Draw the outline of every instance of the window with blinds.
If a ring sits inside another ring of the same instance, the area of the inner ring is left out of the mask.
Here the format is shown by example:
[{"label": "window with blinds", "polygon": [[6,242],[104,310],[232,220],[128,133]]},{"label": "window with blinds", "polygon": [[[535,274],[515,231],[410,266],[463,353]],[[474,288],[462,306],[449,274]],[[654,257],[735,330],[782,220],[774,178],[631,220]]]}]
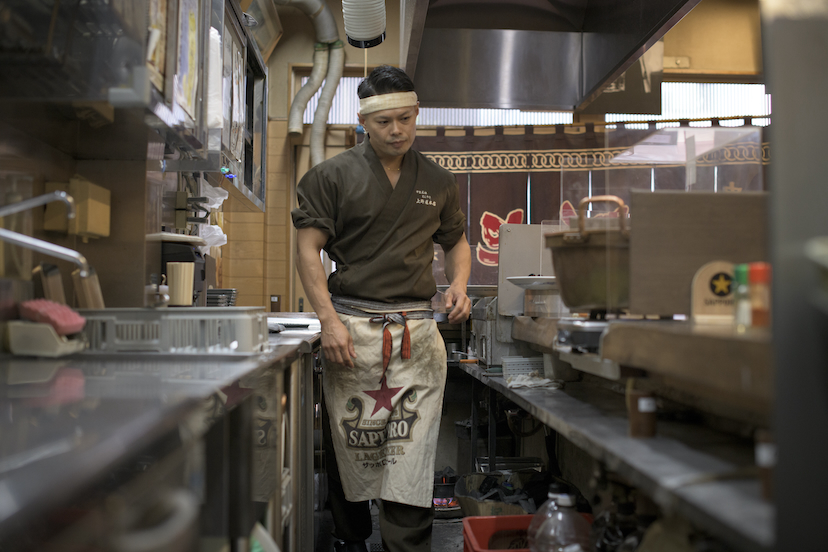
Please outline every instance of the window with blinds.
[{"label": "window with blinds", "polygon": [[[763,84],[740,84],[664,82],[662,86],[662,115],[607,114],[605,120],[610,123],[622,121],[626,122],[686,119],[702,119],[736,117],[750,117],[754,125],[763,126],[770,124],[771,98]],[[418,120],[419,126],[444,126],[451,127],[474,126],[499,126],[568,124],[573,122],[573,114],[566,112],[532,112],[516,110],[494,109],[421,108]],[[327,124],[353,125],[357,124],[358,99],[356,90],[363,77],[343,77],[334,97]],[[312,124],[321,89],[309,102],[304,115],[304,124]],[[722,126],[741,126],[746,122],[742,119],[721,120]],[[308,80],[304,77],[302,85]]]}]

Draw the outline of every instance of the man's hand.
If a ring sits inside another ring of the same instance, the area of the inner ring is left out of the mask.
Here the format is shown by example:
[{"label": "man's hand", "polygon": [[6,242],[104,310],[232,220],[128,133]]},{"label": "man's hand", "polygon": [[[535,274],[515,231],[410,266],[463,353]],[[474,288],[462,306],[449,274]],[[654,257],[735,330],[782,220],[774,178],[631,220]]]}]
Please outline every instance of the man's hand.
[{"label": "man's hand", "polygon": [[469,280],[471,269],[471,252],[464,233],[463,233],[457,243],[445,252],[445,274],[450,284],[445,294],[446,301],[445,306],[449,312],[448,321],[453,324],[465,322],[469,317],[471,306],[471,302],[466,293],[466,286]]},{"label": "man's hand", "polygon": [[352,338],[344,324],[336,318],[322,325],[322,347],[325,358],[329,361],[353,368],[354,366],[352,359],[357,357]]},{"label": "man's hand", "polygon": [[446,309],[449,313],[448,318],[448,322],[454,324],[465,322],[469,317],[471,306],[471,301],[466,294],[464,290],[450,286],[445,293],[445,305]]},{"label": "man's hand", "polygon": [[316,228],[310,227],[297,230],[297,267],[302,284],[309,300],[321,323],[322,343],[323,352],[327,360],[353,368],[354,364],[352,360],[356,355],[352,339],[347,329],[340,320],[333,306],[327,287],[327,278],[320,259],[320,253],[328,238],[327,234]]}]

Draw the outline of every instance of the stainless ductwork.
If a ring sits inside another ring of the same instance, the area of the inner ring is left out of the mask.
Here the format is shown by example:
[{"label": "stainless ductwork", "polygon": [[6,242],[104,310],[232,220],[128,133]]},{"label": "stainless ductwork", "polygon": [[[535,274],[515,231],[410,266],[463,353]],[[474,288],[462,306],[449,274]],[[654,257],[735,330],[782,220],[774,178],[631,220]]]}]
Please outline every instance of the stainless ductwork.
[{"label": "stainless ductwork", "polygon": [[415,80],[421,107],[483,108],[577,111],[583,109],[620,76],[701,0],[402,0],[403,28],[402,57],[405,69]]},{"label": "stainless ductwork", "polygon": [[340,39],[335,19],[327,4],[324,0],[273,0],[277,5],[288,6],[292,6],[299,9],[309,17],[314,27],[317,42],[324,43],[332,43]]},{"label": "stainless ductwork", "polygon": [[339,40],[329,46],[329,57],[325,81],[314,116],[311,130],[310,143],[311,165],[315,166],[326,159],[325,144],[325,133],[327,125],[327,120],[335,93],[337,89],[344,70],[345,60],[344,43]]},{"label": "stainless ductwork", "polygon": [[308,80],[300,89],[294,97],[291,103],[288,120],[288,131],[290,135],[301,136],[304,128],[303,117],[307,104],[323,83],[328,68],[329,50],[329,44],[325,43],[317,43],[314,50],[312,71]]}]

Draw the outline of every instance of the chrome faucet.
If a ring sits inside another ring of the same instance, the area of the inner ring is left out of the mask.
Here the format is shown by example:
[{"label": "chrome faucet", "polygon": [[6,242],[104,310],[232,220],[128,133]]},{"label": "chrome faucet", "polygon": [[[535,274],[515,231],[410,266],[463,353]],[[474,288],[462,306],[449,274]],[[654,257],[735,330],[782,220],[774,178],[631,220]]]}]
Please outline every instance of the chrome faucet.
[{"label": "chrome faucet", "polygon": [[[85,279],[90,273],[90,268],[86,259],[82,254],[70,249],[0,227],[0,240],[64,260],[75,263],[79,268],[79,276]],[[0,217],[14,214],[55,201],[63,201],[67,206],[67,218],[71,219],[75,217],[75,204],[73,198],[65,192],[57,191],[52,193],[39,196],[0,207]]]},{"label": "chrome faucet", "polygon": [[63,191],[55,191],[55,192],[20,201],[0,207],[0,217],[4,217],[9,215],[14,214],[55,201],[63,201],[67,206],[67,218],[72,220],[75,216],[75,204],[74,200],[70,195]]}]

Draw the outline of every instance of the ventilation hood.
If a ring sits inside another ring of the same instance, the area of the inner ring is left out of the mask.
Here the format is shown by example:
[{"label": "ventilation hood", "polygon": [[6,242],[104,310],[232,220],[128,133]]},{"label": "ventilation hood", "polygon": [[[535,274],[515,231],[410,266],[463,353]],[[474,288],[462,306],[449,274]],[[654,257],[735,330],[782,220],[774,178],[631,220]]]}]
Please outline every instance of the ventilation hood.
[{"label": "ventilation hood", "polygon": [[401,55],[405,70],[414,78],[422,107],[481,108],[576,111],[583,110],[620,76],[701,0],[402,0],[401,13],[403,21]]}]

